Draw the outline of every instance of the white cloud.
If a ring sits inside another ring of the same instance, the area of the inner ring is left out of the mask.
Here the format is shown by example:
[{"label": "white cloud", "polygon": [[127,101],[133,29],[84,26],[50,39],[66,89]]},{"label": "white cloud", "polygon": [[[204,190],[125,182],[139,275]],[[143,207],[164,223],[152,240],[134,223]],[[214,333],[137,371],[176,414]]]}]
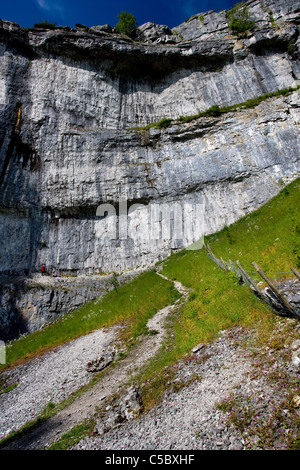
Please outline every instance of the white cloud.
[{"label": "white cloud", "polygon": [[38,5],[42,10],[49,11],[49,12],[52,11],[63,13],[64,9],[63,6],[56,3],[51,0],[36,0],[36,1]]},{"label": "white cloud", "polygon": [[50,6],[48,5],[46,0],[37,0],[37,3],[40,8],[48,11],[50,10]]}]

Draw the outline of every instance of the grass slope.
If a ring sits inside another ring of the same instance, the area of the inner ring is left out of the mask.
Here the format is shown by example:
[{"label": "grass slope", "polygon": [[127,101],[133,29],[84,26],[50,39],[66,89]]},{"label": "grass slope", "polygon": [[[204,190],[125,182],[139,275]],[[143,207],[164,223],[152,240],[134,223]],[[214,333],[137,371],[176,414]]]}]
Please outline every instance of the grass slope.
[{"label": "grass slope", "polygon": [[[163,274],[170,279],[177,280],[192,290],[188,300],[182,307],[173,321],[173,335],[172,342],[166,348],[149,366],[143,373],[144,379],[151,377],[145,390],[145,401],[150,407],[156,402],[164,388],[167,378],[172,372],[165,369],[190,352],[194,346],[201,342],[208,342],[214,340],[221,330],[239,325],[249,328],[256,328],[261,342],[268,337],[273,328],[275,316],[269,307],[261,302],[250,290],[248,286],[239,284],[235,276],[221,270],[208,256],[203,248],[199,251],[184,250],[168,258],[163,264]],[[234,262],[238,259],[248,271],[253,271],[251,261],[256,261],[272,278],[283,279],[295,276],[290,270],[291,266],[299,266],[300,258],[300,178],[286,187],[273,199],[259,209],[219,232],[206,238],[214,253],[226,261],[230,259]],[[277,271],[284,274],[271,274]]]},{"label": "grass slope", "polygon": [[158,310],[174,302],[180,295],[175,289],[172,282],[167,281],[157,276],[153,270],[142,274],[131,282],[111,291],[99,299],[88,303],[73,312],[63,316],[48,326],[12,342],[7,348],[7,365],[12,365],[18,361],[22,361],[85,334],[99,328],[108,327],[120,322],[125,322],[125,329],[123,333],[123,339],[135,338],[146,331],[146,323]]}]

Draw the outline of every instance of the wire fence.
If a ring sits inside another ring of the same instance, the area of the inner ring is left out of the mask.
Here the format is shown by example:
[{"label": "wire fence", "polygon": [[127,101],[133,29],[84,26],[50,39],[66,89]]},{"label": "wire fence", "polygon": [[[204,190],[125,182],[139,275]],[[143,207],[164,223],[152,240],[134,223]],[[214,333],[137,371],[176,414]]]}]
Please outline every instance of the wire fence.
[{"label": "wire fence", "polygon": [[[279,277],[283,275],[293,275],[293,271],[286,271],[284,272],[266,272],[266,273],[270,279],[277,282]],[[257,272],[256,271],[252,271],[246,270],[247,273],[255,276],[254,279],[256,279],[258,281],[261,279],[257,276]]]}]

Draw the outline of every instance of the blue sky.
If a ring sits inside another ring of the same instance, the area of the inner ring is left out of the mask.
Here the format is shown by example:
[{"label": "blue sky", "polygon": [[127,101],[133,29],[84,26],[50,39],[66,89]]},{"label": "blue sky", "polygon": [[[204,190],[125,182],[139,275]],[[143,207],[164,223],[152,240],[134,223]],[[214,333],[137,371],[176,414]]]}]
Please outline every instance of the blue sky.
[{"label": "blue sky", "polygon": [[232,7],[238,0],[139,0],[14,0],[11,2],[7,0],[0,0],[0,18],[6,20],[13,21],[26,28],[31,27],[36,22],[46,20],[50,22],[54,22],[58,25],[62,25],[74,27],[75,23],[79,23],[90,26],[108,24],[115,26],[118,21],[117,15],[122,11],[126,11],[134,15],[139,25],[148,21],[152,21],[159,24],[165,24],[172,28],[185,21],[188,17],[198,13],[210,10],[220,11]]}]

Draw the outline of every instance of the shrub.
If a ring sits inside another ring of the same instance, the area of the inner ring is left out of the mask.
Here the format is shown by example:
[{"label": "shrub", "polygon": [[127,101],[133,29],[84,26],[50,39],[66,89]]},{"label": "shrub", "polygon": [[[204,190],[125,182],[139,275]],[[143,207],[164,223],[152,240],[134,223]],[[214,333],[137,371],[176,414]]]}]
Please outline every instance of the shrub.
[{"label": "shrub", "polygon": [[136,31],[137,27],[137,22],[133,14],[124,11],[117,15],[119,21],[115,27],[115,32],[119,34],[124,34],[130,37],[134,35]]},{"label": "shrub", "polygon": [[206,112],[206,115],[209,116],[213,116],[215,117],[220,115],[221,114],[221,110],[219,106],[220,105],[215,105],[211,106]]},{"label": "shrub", "polygon": [[113,287],[115,291],[118,291],[119,285],[119,283],[118,278],[116,273],[114,272],[112,275],[111,280],[110,278],[109,282]]},{"label": "shrub", "polygon": [[172,119],[167,118],[163,118],[163,119],[156,123],[155,127],[160,128],[158,129],[166,128],[171,124],[172,120]]},{"label": "shrub", "polygon": [[247,6],[243,0],[242,2],[235,5],[232,9],[227,12],[227,18],[229,21],[229,29],[233,34],[238,35],[244,35],[255,26],[255,21],[249,19],[249,15]]},{"label": "shrub", "polygon": [[42,21],[34,23],[34,28],[52,29],[56,29],[57,26],[56,23],[51,23],[46,20]]},{"label": "shrub", "polygon": [[79,23],[76,23],[75,26],[75,28],[87,30],[90,28],[86,25],[83,25]]}]

